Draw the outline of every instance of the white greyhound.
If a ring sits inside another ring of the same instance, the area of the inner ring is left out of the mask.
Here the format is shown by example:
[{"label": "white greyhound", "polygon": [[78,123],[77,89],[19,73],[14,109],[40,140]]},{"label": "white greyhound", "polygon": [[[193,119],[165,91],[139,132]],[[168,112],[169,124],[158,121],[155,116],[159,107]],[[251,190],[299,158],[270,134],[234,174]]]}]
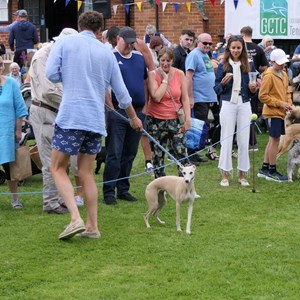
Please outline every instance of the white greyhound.
[{"label": "white greyhound", "polygon": [[166,176],[158,178],[154,180],[146,186],[145,196],[147,200],[148,204],[148,210],[144,216],[144,218],[147,228],[150,228],[149,220],[149,216],[152,214],[157,220],[161,225],[166,223],[159,219],[158,214],[159,212],[165,204],[166,201],[165,196],[166,191],[176,202],[176,221],[177,231],[181,231],[180,220],[180,209],[181,203],[185,200],[189,201],[188,213],[188,217],[186,229],[186,233],[189,234],[191,233],[191,219],[194,199],[201,197],[196,194],[194,184],[194,179],[196,167],[193,165],[190,166],[180,167],[180,170],[183,176],[184,177],[172,176]]}]

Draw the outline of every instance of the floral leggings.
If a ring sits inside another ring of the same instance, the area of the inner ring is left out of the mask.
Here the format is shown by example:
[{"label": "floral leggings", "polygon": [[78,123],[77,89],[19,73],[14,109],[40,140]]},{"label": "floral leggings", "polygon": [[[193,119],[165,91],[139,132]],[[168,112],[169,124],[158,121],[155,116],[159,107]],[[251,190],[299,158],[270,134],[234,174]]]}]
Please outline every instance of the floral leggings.
[{"label": "floral leggings", "polygon": [[[189,162],[186,151],[186,139],[185,134],[181,132],[181,126],[177,119],[167,120],[158,119],[147,115],[147,131],[155,140],[159,142],[162,147],[166,148],[167,146],[171,147],[175,154],[175,158],[179,160],[182,165],[188,164]],[[160,177],[165,176],[164,160],[165,152],[160,149],[154,142],[150,140],[150,143],[153,161],[154,168],[156,169],[154,172],[156,178]]]}]

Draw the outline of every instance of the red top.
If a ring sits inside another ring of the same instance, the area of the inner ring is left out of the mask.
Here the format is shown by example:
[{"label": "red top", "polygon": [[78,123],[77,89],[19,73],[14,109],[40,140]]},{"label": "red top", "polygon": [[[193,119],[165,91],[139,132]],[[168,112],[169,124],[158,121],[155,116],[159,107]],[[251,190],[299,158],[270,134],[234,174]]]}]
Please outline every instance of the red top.
[{"label": "red top", "polygon": [[[149,95],[149,99],[147,111],[147,115],[154,117],[158,119],[168,120],[173,119],[177,119],[177,113],[175,109],[174,104],[169,93],[167,88],[165,93],[162,98],[160,102],[155,102]],[[170,89],[174,100],[176,105],[177,111],[182,105],[181,100],[181,80],[179,71],[176,68],[172,79],[168,81],[168,86]],[[152,71],[155,72],[156,80],[159,87],[162,83],[162,79],[160,75],[157,71]]]}]

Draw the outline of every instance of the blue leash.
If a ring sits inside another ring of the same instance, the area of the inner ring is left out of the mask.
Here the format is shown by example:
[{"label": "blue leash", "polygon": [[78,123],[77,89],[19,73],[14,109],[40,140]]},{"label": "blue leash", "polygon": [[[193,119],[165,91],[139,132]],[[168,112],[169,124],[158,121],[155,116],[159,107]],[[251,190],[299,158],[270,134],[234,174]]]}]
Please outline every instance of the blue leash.
[{"label": "blue leash", "polygon": [[[143,128],[142,131],[150,140],[154,143],[164,152],[168,155],[170,159],[174,161],[179,167],[182,167],[181,163],[172,155],[162,146],[161,146],[159,142],[157,141]],[[109,110],[114,112],[120,117],[124,120],[130,123],[130,119],[124,116],[117,111],[113,109],[109,106],[106,103],[105,105]]]}]

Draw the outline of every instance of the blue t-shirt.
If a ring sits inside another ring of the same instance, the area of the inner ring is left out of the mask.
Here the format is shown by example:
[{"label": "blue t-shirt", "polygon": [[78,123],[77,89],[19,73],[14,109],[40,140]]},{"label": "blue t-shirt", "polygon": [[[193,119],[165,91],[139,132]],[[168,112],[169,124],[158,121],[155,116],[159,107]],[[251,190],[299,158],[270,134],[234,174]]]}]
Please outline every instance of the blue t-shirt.
[{"label": "blue t-shirt", "polygon": [[[125,57],[120,54],[115,48],[113,51],[115,55],[126,87],[132,99],[132,105],[136,108],[142,108],[145,103],[145,97],[144,82],[147,78],[147,70],[144,58],[140,52],[133,50],[130,57]],[[118,102],[113,92],[112,94],[112,100],[117,106]]]},{"label": "blue t-shirt", "polygon": [[294,52],[294,54],[300,54],[300,43],[296,48]]},{"label": "blue t-shirt", "polygon": [[193,89],[194,99],[195,103],[204,102],[217,102],[217,97],[214,90],[215,76],[214,69],[212,64],[208,55],[202,52],[197,48],[190,52],[186,59],[185,66],[187,71],[190,70],[194,72],[193,81]]}]

